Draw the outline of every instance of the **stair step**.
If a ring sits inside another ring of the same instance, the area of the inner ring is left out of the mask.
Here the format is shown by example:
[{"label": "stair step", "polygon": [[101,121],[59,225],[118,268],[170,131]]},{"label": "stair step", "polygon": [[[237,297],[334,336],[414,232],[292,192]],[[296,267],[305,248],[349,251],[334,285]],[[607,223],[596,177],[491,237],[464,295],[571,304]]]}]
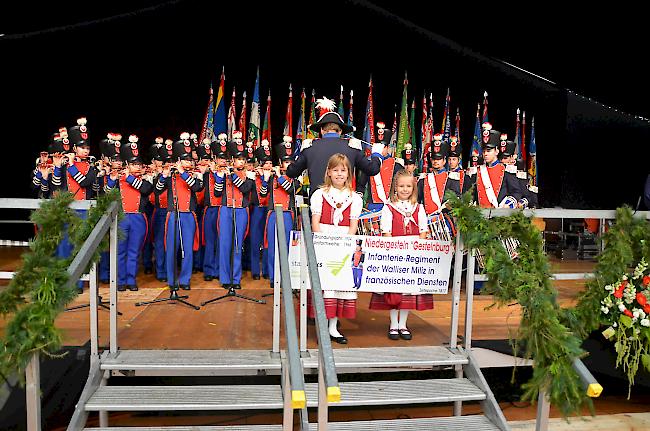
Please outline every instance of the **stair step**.
[{"label": "stair step", "polygon": [[[334,358],[338,373],[347,368],[351,369],[360,368],[392,368],[396,367],[413,368],[425,368],[435,366],[446,366],[469,363],[467,357],[460,353],[453,352],[448,348],[440,346],[422,346],[418,347],[394,347],[372,348],[352,348],[334,349]],[[318,349],[309,349],[310,357],[303,358],[304,368],[317,368],[318,362]]]},{"label": "stair step", "polygon": [[259,370],[281,370],[280,357],[271,357],[270,350],[120,350],[115,354],[103,359],[101,365],[101,370],[114,370],[143,371],[150,375],[171,375],[179,373],[197,375],[201,373],[216,374],[231,374],[243,371],[255,373]]},{"label": "stair step", "polygon": [[116,427],[94,428],[84,428],[84,431],[282,431],[282,425],[233,425],[231,426],[181,426],[159,427]]},{"label": "stair step", "polygon": [[[441,431],[499,431],[499,428],[494,425],[487,417],[480,415],[471,415],[467,416],[443,417],[431,418],[361,421],[339,422],[330,422],[328,425],[328,430],[333,431],[345,431],[349,430],[358,431],[413,431],[432,430]],[[316,431],[318,428],[317,424],[310,424],[310,431]]]},{"label": "stair step", "polygon": [[84,428],[84,431],[282,431],[282,425],[233,425],[231,426],[192,426],[148,427],[116,427],[94,428]]},{"label": "stair step", "polygon": [[[466,378],[455,378],[451,379],[409,380],[358,382],[340,382],[341,401],[329,405],[330,407],[402,404],[435,403],[457,401],[485,400],[486,396],[483,392]],[[318,393],[317,383],[306,384],[306,395],[308,407],[317,407]]]},{"label": "stair step", "polygon": [[155,411],[159,410],[182,411],[190,410],[199,411],[266,409],[282,409],[283,405],[282,389],[279,385],[202,385],[198,386],[107,386],[99,387],[86,403],[85,411]]}]

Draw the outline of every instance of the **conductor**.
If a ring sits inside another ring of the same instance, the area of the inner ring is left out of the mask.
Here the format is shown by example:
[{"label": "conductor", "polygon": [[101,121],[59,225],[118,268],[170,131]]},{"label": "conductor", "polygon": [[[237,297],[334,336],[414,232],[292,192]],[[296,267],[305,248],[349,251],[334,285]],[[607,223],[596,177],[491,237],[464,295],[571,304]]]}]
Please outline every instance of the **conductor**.
[{"label": "conductor", "polygon": [[317,122],[309,126],[312,131],[320,133],[321,137],[313,140],[306,139],[302,144],[300,153],[295,162],[288,166],[286,173],[287,177],[296,178],[307,168],[311,184],[310,195],[322,185],[324,181],[325,171],[329,160],[332,155],[339,153],[346,155],[355,169],[360,170],[370,177],[379,173],[381,165],[381,152],[384,144],[373,144],[371,159],[366,158],[362,149],[360,140],[353,138],[341,138],[341,134],[347,134],[353,131],[353,127],[344,123],[341,117],[336,111],[335,103],[327,98],[319,99],[316,107],[320,109],[320,116]]}]

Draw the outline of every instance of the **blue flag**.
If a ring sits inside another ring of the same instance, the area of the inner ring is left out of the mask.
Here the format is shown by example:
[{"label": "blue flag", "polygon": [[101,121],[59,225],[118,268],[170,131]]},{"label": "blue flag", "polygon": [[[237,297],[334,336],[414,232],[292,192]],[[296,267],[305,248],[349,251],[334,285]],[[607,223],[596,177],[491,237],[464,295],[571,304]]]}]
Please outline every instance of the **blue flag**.
[{"label": "blue flag", "polygon": [[482,148],[481,144],[482,138],[482,132],[480,118],[480,103],[477,108],[475,127],[472,143],[472,146],[470,152],[470,165],[471,163],[471,156],[475,155],[482,156]]}]

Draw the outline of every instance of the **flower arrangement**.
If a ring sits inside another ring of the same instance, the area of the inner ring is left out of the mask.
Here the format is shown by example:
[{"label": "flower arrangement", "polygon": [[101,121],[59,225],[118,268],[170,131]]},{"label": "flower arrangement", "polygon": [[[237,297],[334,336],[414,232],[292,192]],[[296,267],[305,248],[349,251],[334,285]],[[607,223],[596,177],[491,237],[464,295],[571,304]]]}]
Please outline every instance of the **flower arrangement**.
[{"label": "flower arrangement", "polygon": [[615,349],[617,354],[616,367],[622,367],[628,378],[630,392],[640,363],[650,372],[650,284],[649,265],[645,258],[641,259],[631,274],[624,274],[615,283],[605,285],[606,296],[601,300],[601,320],[608,328],[602,332],[604,337],[608,339],[615,338]]}]

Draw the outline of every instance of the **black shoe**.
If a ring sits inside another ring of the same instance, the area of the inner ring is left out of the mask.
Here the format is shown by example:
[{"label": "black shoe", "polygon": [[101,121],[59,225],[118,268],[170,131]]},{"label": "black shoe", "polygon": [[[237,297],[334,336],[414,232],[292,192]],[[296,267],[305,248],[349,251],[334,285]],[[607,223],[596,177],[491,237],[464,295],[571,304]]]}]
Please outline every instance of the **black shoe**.
[{"label": "black shoe", "polygon": [[410,340],[412,339],[412,335],[410,331],[408,329],[404,328],[403,329],[399,329],[399,336],[404,340]]},{"label": "black shoe", "polygon": [[157,279],[158,281],[166,283],[168,281],[166,277],[164,277],[158,278],[157,276]]},{"label": "black shoe", "polygon": [[117,290],[120,291],[126,291],[126,286],[124,285],[118,285]]},{"label": "black shoe", "polygon": [[100,283],[104,285],[111,283],[109,282],[111,281],[106,279],[104,280],[100,280]]},{"label": "black shoe", "polygon": [[231,286],[231,284],[222,284],[222,288],[227,289],[225,290],[229,290]]},{"label": "black shoe", "polygon": [[204,275],[204,277],[203,277],[205,281],[211,281],[213,280],[213,276],[208,275]]},{"label": "black shoe", "polygon": [[331,340],[339,344],[348,344],[348,339],[344,336],[343,335],[340,337],[335,337],[331,335],[330,336]]},{"label": "black shoe", "polygon": [[260,276],[258,275],[254,275],[252,276],[253,280],[260,280]]},{"label": "black shoe", "polygon": [[83,288],[79,288],[77,289],[78,293],[78,294],[82,294],[83,292]]},{"label": "black shoe", "polygon": [[241,289],[241,285],[239,284],[232,284],[231,287],[236,290],[237,290]]},{"label": "black shoe", "polygon": [[144,270],[144,274],[151,274],[153,273],[153,269],[151,268],[145,268]]},{"label": "black shoe", "polygon": [[271,289],[274,289],[274,282],[272,281],[270,281],[269,286]]},{"label": "black shoe", "polygon": [[269,279],[270,278],[268,274],[264,274],[262,277],[265,279]]},{"label": "black shoe", "polygon": [[185,285],[181,284],[180,287],[183,290],[190,290],[190,285]]},{"label": "black shoe", "polygon": [[388,334],[388,338],[391,340],[398,340],[400,337],[400,333],[398,329],[389,329]]},{"label": "black shoe", "polygon": [[131,291],[138,291],[138,289],[137,285],[128,285],[128,289]]},{"label": "black shoe", "polygon": [[195,274],[199,272],[201,270],[197,268],[193,268],[192,271],[193,274]]},{"label": "black shoe", "polygon": [[307,321],[307,323],[310,325],[315,325],[315,318],[309,318],[308,316]]}]

